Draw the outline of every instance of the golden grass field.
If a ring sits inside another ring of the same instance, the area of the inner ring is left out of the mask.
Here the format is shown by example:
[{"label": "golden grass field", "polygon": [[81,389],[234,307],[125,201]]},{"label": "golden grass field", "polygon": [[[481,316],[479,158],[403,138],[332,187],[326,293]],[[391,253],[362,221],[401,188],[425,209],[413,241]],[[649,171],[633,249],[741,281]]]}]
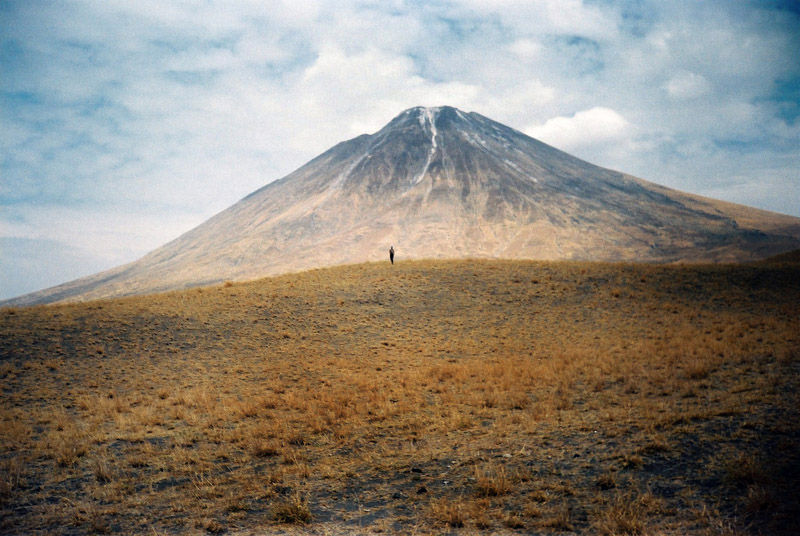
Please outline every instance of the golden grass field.
[{"label": "golden grass field", "polygon": [[800,264],[789,262],[744,265],[678,266],[511,261],[423,261],[336,267],[250,282],[102,302],[0,310],[0,533],[467,534],[797,534],[800,529],[800,381]]}]

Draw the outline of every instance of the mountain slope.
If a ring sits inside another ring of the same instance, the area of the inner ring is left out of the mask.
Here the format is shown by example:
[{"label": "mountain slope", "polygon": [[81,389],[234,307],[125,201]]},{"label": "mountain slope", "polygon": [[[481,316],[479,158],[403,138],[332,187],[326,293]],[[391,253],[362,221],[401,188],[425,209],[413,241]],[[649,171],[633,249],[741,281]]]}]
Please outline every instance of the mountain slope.
[{"label": "mountain slope", "polygon": [[398,259],[486,257],[509,258],[711,262],[755,260],[800,247],[800,219],[674,191],[622,173],[592,165],[482,116],[448,107],[407,109],[375,134],[361,136],[338,144],[289,175],[266,186],[182,236],[133,263],[11,301],[17,304],[86,299],[152,292],[237,279],[246,279],[315,267],[383,259],[390,245],[396,246]]}]

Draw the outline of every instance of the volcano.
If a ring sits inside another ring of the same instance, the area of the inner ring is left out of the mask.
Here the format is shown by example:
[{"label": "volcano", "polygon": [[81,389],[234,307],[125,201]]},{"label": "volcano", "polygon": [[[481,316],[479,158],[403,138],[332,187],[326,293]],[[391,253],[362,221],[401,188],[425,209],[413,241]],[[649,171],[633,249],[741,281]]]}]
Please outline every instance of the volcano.
[{"label": "volcano", "polygon": [[800,219],[672,190],[623,173],[595,166],[481,115],[445,106],[432,108],[417,107],[402,112],[378,132],[341,142],[285,177],[267,185],[182,236],[130,264],[6,302],[18,305],[142,294],[258,277],[339,264],[387,260],[390,245],[397,251],[397,261],[420,258],[492,258],[656,262],[738,262],[755,260],[800,248]]}]

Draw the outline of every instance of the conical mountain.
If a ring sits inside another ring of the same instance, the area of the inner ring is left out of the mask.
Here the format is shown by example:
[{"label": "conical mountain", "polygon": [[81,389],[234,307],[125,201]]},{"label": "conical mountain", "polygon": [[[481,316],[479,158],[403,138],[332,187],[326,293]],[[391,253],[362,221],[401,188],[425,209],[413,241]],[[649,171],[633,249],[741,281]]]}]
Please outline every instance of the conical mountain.
[{"label": "conical mountain", "polygon": [[483,116],[447,107],[416,108],[404,111],[378,132],[340,143],[287,176],[264,187],[175,240],[128,265],[11,301],[21,304],[73,299],[86,299],[161,291],[231,280],[247,279],[321,266],[386,259],[389,246],[394,245],[399,259],[473,257],[662,262],[749,261],[800,248],[800,219],[675,191],[625,174],[592,165]]}]

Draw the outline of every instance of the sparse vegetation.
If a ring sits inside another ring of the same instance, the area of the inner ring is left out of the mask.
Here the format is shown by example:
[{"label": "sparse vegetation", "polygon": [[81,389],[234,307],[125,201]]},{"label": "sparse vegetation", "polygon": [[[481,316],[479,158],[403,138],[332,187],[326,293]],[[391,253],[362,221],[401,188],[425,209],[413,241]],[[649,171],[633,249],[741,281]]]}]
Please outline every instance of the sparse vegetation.
[{"label": "sparse vegetation", "polygon": [[429,261],[333,268],[244,283],[117,300],[0,311],[0,532],[130,532],[149,533],[287,531],[416,533],[447,532],[633,534],[790,534],[798,532],[800,316],[800,272],[796,264],[769,263],[737,266],[662,266],[500,261]]},{"label": "sparse vegetation", "polygon": [[488,468],[476,469],[475,478],[475,489],[478,496],[483,497],[492,497],[505,495],[512,490],[512,483],[507,475],[504,467],[500,466],[495,468]]},{"label": "sparse vegetation", "polygon": [[311,522],[313,518],[306,500],[297,493],[290,498],[277,501],[272,508],[272,520],[278,523],[283,523],[305,525]]}]

